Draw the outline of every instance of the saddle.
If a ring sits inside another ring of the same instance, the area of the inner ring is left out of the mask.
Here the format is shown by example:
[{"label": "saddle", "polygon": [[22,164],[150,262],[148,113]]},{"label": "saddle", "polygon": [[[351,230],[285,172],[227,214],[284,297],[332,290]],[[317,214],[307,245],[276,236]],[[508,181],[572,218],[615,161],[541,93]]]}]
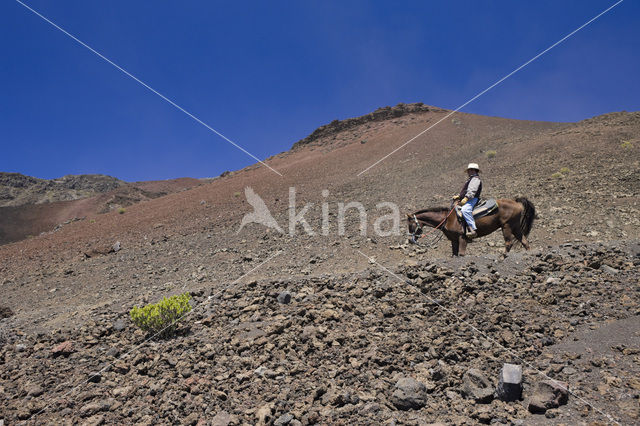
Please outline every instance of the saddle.
[{"label": "saddle", "polygon": [[[480,202],[475,206],[472,213],[474,218],[474,220],[483,217],[491,215],[497,212],[499,207],[497,201],[492,198]],[[461,206],[456,206],[455,209],[458,220],[465,223],[461,210]]]}]

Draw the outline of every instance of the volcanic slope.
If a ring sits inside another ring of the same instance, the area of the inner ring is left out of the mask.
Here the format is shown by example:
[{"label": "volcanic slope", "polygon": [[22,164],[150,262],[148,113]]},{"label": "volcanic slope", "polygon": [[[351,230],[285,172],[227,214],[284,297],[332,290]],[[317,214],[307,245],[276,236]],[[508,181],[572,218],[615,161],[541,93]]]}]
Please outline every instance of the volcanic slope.
[{"label": "volcanic slope", "polygon": [[92,219],[96,215],[125,208],[138,202],[160,197],[170,193],[190,188],[201,184],[207,181],[187,178],[156,181],[128,183],[109,176],[99,175],[68,175],[58,179],[45,180],[14,173],[0,173],[0,244],[14,242],[46,232],[51,232],[73,221]]},{"label": "volcanic slope", "polygon": [[[214,358],[193,354],[197,363],[233,362],[229,375],[252,372],[270,359],[267,350],[258,354],[242,345],[225,346],[227,328],[249,321],[268,336],[267,327],[296,315],[306,316],[308,309],[321,309],[308,319],[330,322],[313,326],[349,329],[347,314],[357,305],[379,281],[388,286],[395,278],[371,263],[371,258],[403,277],[407,267],[417,267],[426,274],[431,266],[443,276],[487,259],[501,265],[501,236],[497,234],[470,244],[464,265],[445,266],[450,249],[444,240],[433,250],[405,245],[406,235],[383,237],[375,235],[372,224],[383,213],[375,205],[385,200],[398,204],[404,213],[431,206],[445,206],[464,180],[464,165],[472,161],[482,164],[485,197],[528,197],[539,212],[530,240],[536,252],[525,255],[523,264],[535,264],[536,256],[565,244],[575,244],[580,256],[568,253],[566,285],[584,286],[589,280],[593,294],[579,288],[564,296],[563,303],[581,309],[553,314],[545,306],[567,308],[553,303],[554,288],[527,287],[546,280],[555,267],[544,267],[535,273],[511,271],[512,278],[502,283],[515,300],[527,293],[527,307],[517,306],[510,316],[482,318],[492,324],[529,312],[527,321],[572,321],[564,314],[580,317],[586,302],[590,321],[575,323],[595,328],[610,318],[620,320],[638,315],[637,254],[632,249],[638,236],[640,113],[612,113],[575,123],[532,122],[456,113],[367,171],[360,173],[449,112],[420,104],[402,105],[357,118],[330,123],[294,145],[293,149],[266,160],[281,176],[258,164],[216,179],[210,183],[128,207],[125,214],[107,213],[89,221],[74,222],[53,233],[0,247],[3,302],[15,314],[1,323],[8,343],[3,348],[6,381],[17,372],[9,365],[16,344],[35,345],[24,356],[41,357],[51,341],[76,340],[79,346],[76,356],[111,362],[100,354],[114,344],[122,355],[139,336],[130,326],[114,331],[113,343],[101,343],[102,329],[119,320],[128,322],[126,312],[133,306],[186,290],[201,296],[241,298],[245,287],[256,293],[248,304],[228,306],[229,319],[215,310],[214,324],[203,341],[194,335],[144,351],[146,357],[175,345],[211,344]],[[387,405],[397,373],[416,376],[410,358],[429,351],[427,346],[406,346],[410,341],[397,343],[408,358],[394,365],[394,355],[373,364],[362,364],[337,338],[324,343],[337,350],[315,353],[324,376],[305,375],[304,388],[326,388],[342,373],[342,363],[374,376],[384,367],[384,380],[367,389],[356,386],[357,399],[324,400],[321,395],[295,409],[296,420],[328,422],[357,417],[366,404],[376,403],[384,409],[370,408],[374,420],[437,418],[439,404],[416,411],[410,418]],[[251,373],[237,383],[227,383],[203,365],[197,376],[226,387],[240,386],[225,405],[210,404],[211,410],[201,412],[198,393],[190,393],[196,402],[178,407],[175,416],[210,418],[220,410],[249,422],[262,406],[270,404],[270,415],[294,408],[277,405],[288,396],[269,392],[260,399],[246,400],[241,388],[254,382]],[[81,396],[77,392],[93,392],[74,374],[70,382],[81,385],[69,405],[46,410],[32,419],[52,419],[65,409],[75,416],[106,416],[108,421],[138,421],[157,414],[140,411],[142,417],[132,418],[123,411],[140,400],[106,388]],[[308,236],[299,225],[295,235],[283,234],[258,224],[249,224],[238,232],[243,215],[252,211],[243,194],[249,186],[262,198],[281,227],[288,232],[290,190],[295,187],[297,213],[307,203],[313,203],[304,217],[316,234]],[[30,417],[69,388],[53,378],[66,376],[63,362],[50,380],[38,384],[46,390],[27,412],[5,411],[5,418]],[[292,312],[272,308],[271,287],[294,292],[296,304],[309,294],[322,292],[325,285],[333,286],[331,300],[307,301],[316,308],[291,305]],[[366,236],[361,235],[355,209],[347,216],[346,235],[339,235],[336,220],[339,202],[360,201],[369,213]],[[523,350],[550,334],[556,339],[568,338],[575,330],[563,325],[562,334],[545,325],[522,334],[516,349]],[[601,265],[606,264],[621,274],[607,280],[609,294],[627,294],[627,305],[617,305],[598,289]],[[17,385],[4,384],[4,395],[15,409],[28,394],[23,388],[33,372],[24,372]],[[382,318],[405,318],[404,307],[392,303],[379,312],[376,304],[364,303],[362,315],[381,313]],[[434,405],[459,392],[460,369],[434,397]],[[450,290],[435,297],[463,302],[464,284],[433,282]],[[487,314],[477,292],[498,292],[491,279],[472,292],[478,311]],[[189,374],[175,369],[157,376],[163,383],[188,380]],[[275,378],[296,376],[294,365],[274,364]],[[136,387],[138,376],[110,377],[104,382]],[[424,362],[444,363],[451,368],[457,359],[433,352]],[[462,420],[472,422],[488,414],[465,412],[468,403],[455,410]],[[329,203],[329,235],[321,233],[322,202]],[[285,363],[288,355],[303,348],[265,339],[278,346]],[[118,402],[85,409],[81,406],[99,402],[104,390]],[[387,297],[413,297],[393,284]],[[413,328],[430,321],[424,312],[411,320]],[[426,339],[433,341],[446,330],[438,325]],[[384,329],[362,324],[361,329],[386,335]],[[489,332],[515,331],[511,323]],[[462,343],[477,345],[470,335],[461,335]],[[543,354],[538,349],[526,355],[530,361]],[[585,256],[600,256],[599,264],[589,263]],[[586,419],[606,418],[592,410]],[[110,248],[118,240],[121,249],[114,253]],[[516,418],[528,415],[515,408]],[[597,248],[600,239],[611,245]],[[499,361],[495,361],[487,369],[493,372]],[[336,304],[340,294],[346,305]],[[593,275],[584,282],[581,273]],[[337,393],[348,385],[341,381]],[[345,414],[334,411],[349,406]],[[82,333],[93,335],[88,343]],[[84,352],[94,346],[98,352]]]}]

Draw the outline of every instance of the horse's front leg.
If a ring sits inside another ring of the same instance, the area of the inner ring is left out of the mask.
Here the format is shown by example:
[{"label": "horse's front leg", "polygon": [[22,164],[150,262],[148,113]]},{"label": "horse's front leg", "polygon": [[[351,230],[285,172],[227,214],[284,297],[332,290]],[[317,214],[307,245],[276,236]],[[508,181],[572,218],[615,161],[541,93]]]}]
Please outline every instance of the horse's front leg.
[{"label": "horse's front leg", "polygon": [[459,249],[459,256],[465,256],[466,253],[467,241],[463,234],[458,237]]},{"label": "horse's front leg", "polygon": [[459,243],[458,239],[454,238],[452,239],[451,240],[452,252],[452,256],[458,256],[459,250]]}]

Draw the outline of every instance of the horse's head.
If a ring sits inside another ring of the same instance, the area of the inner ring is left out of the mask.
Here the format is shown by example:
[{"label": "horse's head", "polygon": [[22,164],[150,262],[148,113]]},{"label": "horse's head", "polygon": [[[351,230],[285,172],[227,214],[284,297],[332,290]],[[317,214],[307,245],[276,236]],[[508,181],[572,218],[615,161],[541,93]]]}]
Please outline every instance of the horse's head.
[{"label": "horse's head", "polygon": [[422,226],[419,222],[414,214],[407,214],[407,220],[408,230],[410,237],[410,242],[416,244],[417,244],[417,238],[423,233]]}]

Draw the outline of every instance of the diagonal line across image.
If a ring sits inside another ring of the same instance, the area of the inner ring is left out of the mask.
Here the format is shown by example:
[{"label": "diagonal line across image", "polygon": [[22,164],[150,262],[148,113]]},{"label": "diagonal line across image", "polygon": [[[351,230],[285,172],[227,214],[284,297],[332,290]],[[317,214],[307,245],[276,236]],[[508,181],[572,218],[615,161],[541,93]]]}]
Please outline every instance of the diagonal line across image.
[{"label": "diagonal line across image", "polygon": [[15,1],[24,7],[40,18],[102,59],[141,85],[158,96],[162,99],[194,120],[232,145],[264,166],[276,174],[282,177],[281,173],[267,164],[238,144],[227,137],[169,98],[161,93],[108,58],[61,27],[26,4],[19,0]]},{"label": "diagonal line across image", "polygon": [[[220,296],[230,287],[236,284],[242,279],[268,263],[283,252],[282,250],[278,250],[262,262],[243,274],[232,282],[222,287],[215,295],[209,296],[208,300],[195,306],[194,308],[164,327],[164,328],[149,336],[122,355],[118,356],[117,360],[122,359],[137,350],[150,341],[159,336],[166,330],[180,322],[189,316],[195,311],[199,309],[203,306],[208,306],[210,301]],[[94,377],[101,374],[113,366],[115,361],[108,363],[100,370],[89,375],[89,378],[82,382],[73,386],[58,399],[64,398],[78,388],[91,382]],[[43,413],[51,404],[51,401],[33,415],[36,416]]]},{"label": "diagonal line across image", "polygon": [[372,168],[400,150],[413,141],[443,121],[483,95],[545,54],[605,14],[625,0],[620,0],[615,3],[568,34],[512,71],[453,110],[427,128],[403,143],[399,146],[357,174],[358,178]]},{"label": "diagonal line across image", "polygon": [[[476,327],[468,321],[463,321],[455,311],[444,306],[436,300],[423,293],[421,293],[428,299],[430,303],[434,304],[443,310],[461,324],[466,325],[471,328],[474,332],[478,334],[493,344],[497,345],[500,349],[511,354],[516,359],[546,379],[551,380],[564,389],[574,397],[593,408],[597,412],[604,416],[610,421],[614,423],[619,424],[611,415],[604,412],[593,404],[571,391],[569,388],[565,388],[561,383],[555,380],[536,368],[517,354],[511,349],[506,347],[484,332]],[[387,273],[401,282],[406,283],[405,279],[376,261],[375,259],[356,249],[358,253],[367,259],[370,263],[374,264]]]}]

